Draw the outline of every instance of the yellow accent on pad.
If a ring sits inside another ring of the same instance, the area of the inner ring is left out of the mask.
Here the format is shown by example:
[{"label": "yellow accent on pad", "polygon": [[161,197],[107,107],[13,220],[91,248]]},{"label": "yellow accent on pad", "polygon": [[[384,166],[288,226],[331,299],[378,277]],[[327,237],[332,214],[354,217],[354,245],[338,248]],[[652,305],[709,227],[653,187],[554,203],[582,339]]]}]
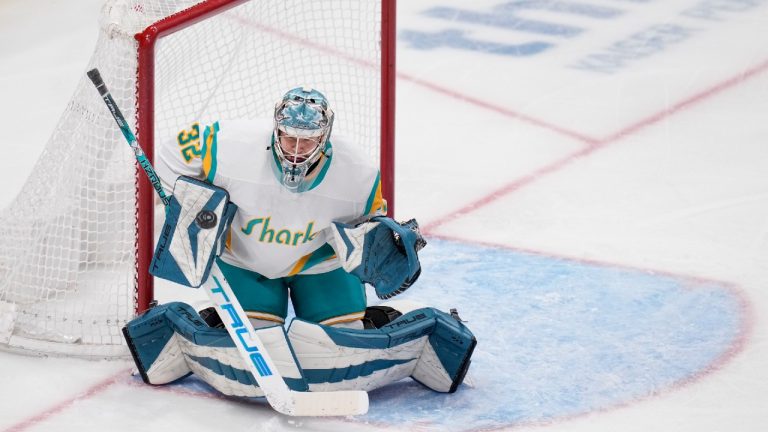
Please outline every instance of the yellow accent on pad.
[{"label": "yellow accent on pad", "polygon": [[319,323],[327,326],[338,324],[351,322],[356,321],[362,319],[365,315],[365,311],[349,314],[337,317],[333,317],[323,321]]},{"label": "yellow accent on pad", "polygon": [[284,319],[278,316],[262,312],[246,311],[246,316],[249,318],[262,320],[267,321],[275,322],[281,324],[285,323]]}]

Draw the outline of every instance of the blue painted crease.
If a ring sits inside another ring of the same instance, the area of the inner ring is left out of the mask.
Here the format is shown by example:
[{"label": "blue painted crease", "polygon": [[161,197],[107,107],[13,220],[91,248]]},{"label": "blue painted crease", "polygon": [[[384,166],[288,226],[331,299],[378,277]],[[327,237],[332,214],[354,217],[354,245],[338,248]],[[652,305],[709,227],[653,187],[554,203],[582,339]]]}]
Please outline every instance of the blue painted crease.
[{"label": "blue painted crease", "polygon": [[429,238],[430,246],[420,253],[423,270],[420,281],[400,297],[447,310],[455,307],[479,341],[468,375],[474,386],[460,386],[457,392],[449,395],[434,393],[409,380],[377,391],[366,421],[383,421],[405,429],[425,422],[454,431],[499,428],[572,416],[622,404],[648,396],[702,372],[732,349],[744,325],[739,299],[723,284],[532,254]]}]

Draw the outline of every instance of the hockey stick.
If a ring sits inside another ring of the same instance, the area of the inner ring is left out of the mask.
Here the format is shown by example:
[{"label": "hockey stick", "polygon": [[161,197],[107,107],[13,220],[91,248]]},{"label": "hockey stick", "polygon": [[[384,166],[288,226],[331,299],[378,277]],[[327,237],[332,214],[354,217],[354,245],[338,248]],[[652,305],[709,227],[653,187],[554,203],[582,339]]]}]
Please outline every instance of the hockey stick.
[{"label": "hockey stick", "polygon": [[[340,416],[365,414],[368,409],[368,394],[364,391],[305,392],[294,391],[289,388],[280,374],[264,345],[251,324],[217,264],[213,264],[208,280],[203,284],[203,288],[219,314],[238,350],[247,369],[254,377],[270,405],[278,412],[293,416]],[[99,92],[132,149],[141,167],[147,175],[166,206],[171,200],[163,191],[160,180],[151,164],[139,146],[135,137],[118,107],[110,94],[97,69],[92,69],[87,74]]]},{"label": "hockey stick", "polygon": [[141,167],[147,175],[153,187],[156,191],[165,206],[169,205],[170,199],[165,193],[161,184],[160,180],[148,159],[139,145],[135,136],[131,130],[124,117],[102,79],[98,70],[95,68],[86,73],[93,83],[113,116],[129,145],[134,152],[136,159]]},{"label": "hockey stick", "polygon": [[209,278],[203,286],[238,348],[244,361],[262,389],[270,404],[275,410],[284,414],[298,416],[332,416],[365,414],[368,409],[368,394],[364,391],[302,392],[290,390],[281,376],[263,344],[251,325],[219,267],[214,264]]}]

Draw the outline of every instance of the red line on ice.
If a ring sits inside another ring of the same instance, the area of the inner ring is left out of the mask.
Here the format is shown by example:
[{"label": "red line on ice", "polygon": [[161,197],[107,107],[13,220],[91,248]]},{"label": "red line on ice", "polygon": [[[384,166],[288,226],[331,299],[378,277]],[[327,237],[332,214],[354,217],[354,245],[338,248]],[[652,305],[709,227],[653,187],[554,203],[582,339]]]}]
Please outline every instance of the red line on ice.
[{"label": "red line on ice", "polygon": [[657,113],[637,121],[602,139],[594,139],[559,128],[540,121],[536,121],[486,104],[478,104],[468,97],[453,96],[459,99],[499,113],[521,119],[572,138],[578,139],[586,144],[582,149],[567,155],[529,174],[508,183],[500,188],[426,224],[422,228],[423,232],[430,234],[440,227],[492,203],[533,183],[544,176],[558,171],[575,161],[621,141],[622,139],[696,104],[705,100],[768,70],[768,60],[767,60],[730,78],[678,102]]},{"label": "red line on ice", "polygon": [[530,124],[547,129],[578,141],[591,145],[595,144],[599,141],[595,138],[544,121],[483,100],[460,93],[419,78],[414,77],[404,73],[398,72],[397,77],[402,80],[408,81],[414,84],[487,110],[489,110],[501,115],[523,121]]},{"label": "red line on ice", "polygon": [[77,402],[89,399],[107,389],[119,381],[120,378],[128,374],[129,370],[125,369],[114,375],[92,386],[76,396],[61,402],[43,411],[17,423],[2,431],[3,432],[22,432],[54,416],[59,414],[70,407]]}]

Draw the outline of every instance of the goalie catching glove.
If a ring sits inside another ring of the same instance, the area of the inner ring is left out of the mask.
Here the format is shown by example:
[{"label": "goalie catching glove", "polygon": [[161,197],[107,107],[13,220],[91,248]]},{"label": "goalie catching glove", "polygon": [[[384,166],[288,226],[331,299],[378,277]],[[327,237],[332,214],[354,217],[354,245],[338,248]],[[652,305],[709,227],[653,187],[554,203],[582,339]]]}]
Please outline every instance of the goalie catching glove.
[{"label": "goalie catching glove", "polygon": [[335,241],[335,249],[345,271],[358,276],[363,282],[371,284],[375,289],[377,296],[382,299],[387,299],[405,291],[418,279],[421,269],[417,252],[425,246],[426,242],[419,232],[418,222],[414,219],[400,224],[388,217],[376,216],[365,222],[355,225],[334,222],[331,227]]}]

